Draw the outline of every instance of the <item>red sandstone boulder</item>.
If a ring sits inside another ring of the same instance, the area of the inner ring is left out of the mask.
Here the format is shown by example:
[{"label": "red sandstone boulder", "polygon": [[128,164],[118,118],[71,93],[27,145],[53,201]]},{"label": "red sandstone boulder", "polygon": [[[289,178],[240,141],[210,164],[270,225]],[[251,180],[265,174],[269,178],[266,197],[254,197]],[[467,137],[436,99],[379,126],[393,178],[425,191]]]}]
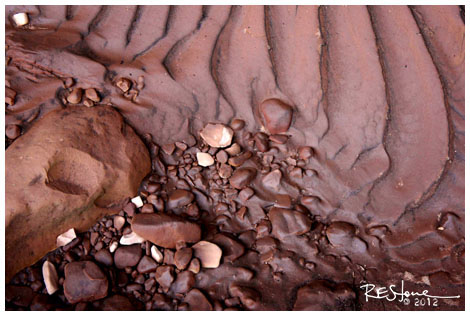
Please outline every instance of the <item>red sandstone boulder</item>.
[{"label": "red sandstone boulder", "polygon": [[6,151],[6,195],[6,211],[5,215],[6,235],[6,275],[7,281],[19,270],[34,263],[49,251],[56,249],[56,237],[71,228],[81,231],[87,229],[103,216],[117,211],[126,199],[135,195],[142,179],[150,170],[150,158],[145,146],[134,132],[131,127],[125,124],[120,114],[109,106],[97,106],[92,108],[80,107],[70,107],[50,112],[35,124],[29,131],[14,142]]}]

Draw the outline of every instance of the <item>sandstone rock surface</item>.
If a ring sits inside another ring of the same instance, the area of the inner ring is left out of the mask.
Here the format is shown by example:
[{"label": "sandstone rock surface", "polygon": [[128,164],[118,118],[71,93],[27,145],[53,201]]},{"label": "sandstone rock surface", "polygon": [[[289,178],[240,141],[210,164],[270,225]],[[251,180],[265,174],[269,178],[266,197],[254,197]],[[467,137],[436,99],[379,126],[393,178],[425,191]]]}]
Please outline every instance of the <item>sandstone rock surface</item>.
[{"label": "sandstone rock surface", "polygon": [[81,231],[87,229],[103,216],[118,210],[127,198],[135,195],[142,179],[150,170],[150,159],[146,148],[130,126],[126,125],[118,112],[110,107],[104,106],[97,106],[93,108],[71,107],[52,111],[35,124],[29,131],[8,148],[5,155],[6,207],[5,217],[6,233],[6,275],[7,281],[19,270],[35,262],[48,252],[56,248],[56,237],[71,228]]}]

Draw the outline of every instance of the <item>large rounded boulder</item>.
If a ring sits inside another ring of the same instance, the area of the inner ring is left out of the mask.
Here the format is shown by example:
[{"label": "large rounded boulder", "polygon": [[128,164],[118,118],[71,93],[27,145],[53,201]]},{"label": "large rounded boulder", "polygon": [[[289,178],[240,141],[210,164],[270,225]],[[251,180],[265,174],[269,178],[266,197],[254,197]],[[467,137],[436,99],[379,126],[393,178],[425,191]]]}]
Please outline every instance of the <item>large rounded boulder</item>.
[{"label": "large rounded boulder", "polygon": [[80,107],[71,107],[55,110],[49,113],[36,123],[29,131],[14,142],[6,151],[6,215],[6,276],[8,280],[19,270],[34,263],[49,251],[56,248],[56,237],[71,228],[79,231],[86,230],[103,216],[118,211],[127,198],[135,195],[142,180],[149,171],[151,166],[149,154],[144,144],[116,110],[107,106],[97,106],[92,108]]}]

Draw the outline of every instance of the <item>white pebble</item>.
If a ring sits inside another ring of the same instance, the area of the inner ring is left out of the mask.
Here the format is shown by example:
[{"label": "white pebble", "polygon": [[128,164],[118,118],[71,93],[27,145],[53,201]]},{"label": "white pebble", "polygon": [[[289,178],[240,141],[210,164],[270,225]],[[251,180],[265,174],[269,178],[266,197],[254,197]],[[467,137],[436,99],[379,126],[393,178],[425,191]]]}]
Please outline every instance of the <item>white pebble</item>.
[{"label": "white pebble", "polygon": [[145,239],[141,237],[134,232],[131,233],[123,236],[122,236],[120,240],[120,244],[123,245],[131,245],[141,243],[145,241]]},{"label": "white pebble", "polygon": [[136,196],[135,198],[131,199],[131,202],[138,208],[143,206],[143,202],[140,196]]},{"label": "white pebble", "polygon": [[214,164],[214,159],[210,154],[201,152],[196,153],[197,159],[199,165],[205,167],[210,166]]},{"label": "white pebble", "polygon": [[163,255],[154,244],[151,248],[151,255],[154,260],[158,263],[161,263],[163,260]]},{"label": "white pebble", "polygon": [[46,289],[49,295],[51,295],[56,292],[59,288],[58,274],[57,273],[55,266],[50,262],[46,260],[43,265],[42,268],[42,272]]},{"label": "white pebble", "polygon": [[25,13],[18,13],[13,15],[13,19],[16,25],[19,26],[23,26],[29,23],[29,19],[27,14]]},{"label": "white pebble", "polygon": [[114,253],[114,252],[117,248],[118,247],[118,243],[117,241],[113,241],[110,246],[109,249],[110,252],[113,253]]},{"label": "white pebble", "polygon": [[231,128],[227,127],[222,124],[217,124],[209,123],[204,127],[200,133],[200,135],[208,145],[212,147],[221,148],[226,147],[230,145],[232,140],[233,135],[233,131]]},{"label": "white pebble", "polygon": [[57,247],[65,246],[76,238],[76,234],[73,227],[64,233],[58,236],[56,241]]}]

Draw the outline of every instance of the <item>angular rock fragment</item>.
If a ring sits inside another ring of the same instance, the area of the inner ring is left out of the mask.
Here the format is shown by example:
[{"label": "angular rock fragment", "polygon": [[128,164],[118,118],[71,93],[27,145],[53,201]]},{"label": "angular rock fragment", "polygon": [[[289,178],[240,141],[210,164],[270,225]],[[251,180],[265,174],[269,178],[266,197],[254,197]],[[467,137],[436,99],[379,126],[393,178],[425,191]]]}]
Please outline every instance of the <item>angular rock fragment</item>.
[{"label": "angular rock fragment", "polygon": [[144,203],[143,202],[141,197],[139,196],[137,196],[133,198],[132,197],[131,202],[138,208],[142,207]]},{"label": "angular rock fragment", "polygon": [[139,263],[137,267],[137,271],[140,273],[148,273],[153,271],[157,268],[157,264],[151,257],[147,256],[143,256]]},{"label": "angular rock fragment", "polygon": [[135,204],[134,204],[131,199],[131,202],[127,203],[123,208],[123,210],[129,217],[133,217],[137,208]]},{"label": "angular rock fragment", "polygon": [[159,266],[156,270],[155,278],[165,292],[167,292],[173,282],[174,278],[174,268],[170,266],[166,265],[162,265],[164,266]]},{"label": "angular rock fragment", "polygon": [[161,263],[163,260],[163,255],[158,249],[155,245],[152,245],[151,250],[151,255],[152,257],[157,263]]},{"label": "angular rock fragment", "polygon": [[130,88],[132,84],[132,83],[129,79],[125,78],[121,78],[116,82],[116,86],[123,92],[127,92]]},{"label": "angular rock fragment", "polygon": [[28,13],[20,12],[22,13],[18,13],[14,14],[12,18],[15,23],[17,27],[23,26],[29,23],[29,18],[27,14]]},{"label": "angular rock fragment", "polygon": [[73,304],[80,302],[93,301],[106,297],[108,289],[108,281],[105,275],[96,264],[90,261],[82,261],[78,262],[72,262],[66,265],[64,270],[65,274],[64,287],[64,292],[65,296],[70,303]]},{"label": "angular rock fragment", "polygon": [[176,293],[182,294],[188,292],[195,284],[196,283],[195,278],[193,273],[189,271],[184,271],[177,274],[177,277],[174,283],[172,284],[171,289]]},{"label": "angular rock fragment", "polygon": [[280,184],[282,176],[282,173],[279,169],[272,171],[267,174],[262,178],[262,182],[265,187],[276,192],[280,190]]},{"label": "angular rock fragment", "polygon": [[178,249],[175,253],[174,259],[176,267],[180,270],[184,270],[187,266],[191,260],[193,252],[191,248],[180,248],[182,249]]},{"label": "angular rock fragment", "polygon": [[5,188],[6,262],[6,279],[8,280],[19,270],[34,263],[48,252],[56,248],[56,237],[72,227],[78,231],[85,231],[99,219],[105,215],[120,211],[128,197],[135,195],[142,179],[150,170],[150,158],[146,147],[130,127],[124,123],[123,119],[117,111],[108,106],[97,106],[92,108],[80,107],[71,107],[51,111],[35,123],[28,131],[8,147],[5,156],[5,180],[9,185]]},{"label": "angular rock fragment", "polygon": [[59,285],[57,272],[55,267],[51,262],[46,260],[43,264],[42,268],[42,272],[46,289],[49,295],[53,294],[54,293],[59,289]]},{"label": "angular rock fragment", "polygon": [[57,247],[65,246],[66,245],[76,238],[75,230],[72,228],[71,228],[64,233],[58,236],[56,241]]},{"label": "angular rock fragment", "polygon": [[227,147],[231,144],[233,135],[233,131],[231,128],[227,127],[222,124],[216,124],[208,123],[203,129],[200,133],[200,135],[209,146],[219,148]]},{"label": "angular rock fragment", "polygon": [[142,254],[142,250],[140,245],[133,245],[129,246],[122,246],[117,249],[114,254],[114,261],[117,268],[122,269],[135,266],[140,261]]},{"label": "angular rock fragment", "polygon": [[144,238],[159,246],[166,248],[176,248],[176,246],[179,242],[190,243],[194,243],[200,240],[201,236],[201,230],[198,224],[193,223],[172,215],[162,214],[136,214],[133,219],[131,226],[133,231]]},{"label": "angular rock fragment", "polygon": [[256,169],[246,167],[248,168],[240,168],[236,170],[233,173],[229,180],[230,184],[235,188],[238,189],[242,189],[249,184],[253,180],[256,175]]},{"label": "angular rock fragment", "polygon": [[214,160],[214,159],[210,154],[201,152],[199,152],[196,154],[197,160],[199,165],[203,167],[207,167],[213,165],[215,161]]},{"label": "angular rock fragment", "polygon": [[196,274],[200,272],[200,265],[201,267],[200,260],[197,258],[193,258],[190,263],[188,269],[188,271],[190,271]]}]

